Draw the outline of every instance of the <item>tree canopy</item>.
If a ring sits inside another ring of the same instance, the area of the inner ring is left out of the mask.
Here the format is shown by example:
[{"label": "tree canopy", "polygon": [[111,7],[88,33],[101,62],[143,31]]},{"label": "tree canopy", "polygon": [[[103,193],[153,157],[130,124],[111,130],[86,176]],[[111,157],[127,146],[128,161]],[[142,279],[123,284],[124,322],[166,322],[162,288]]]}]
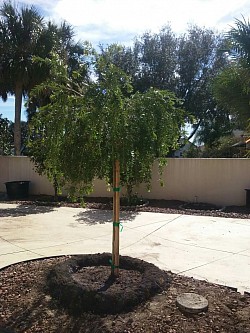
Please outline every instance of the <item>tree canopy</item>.
[{"label": "tree canopy", "polygon": [[248,125],[248,121],[250,114],[250,91],[249,87],[250,81],[250,23],[243,18],[242,20],[235,20],[235,26],[227,33],[227,37],[229,44],[228,52],[230,61],[228,66],[218,74],[213,83],[213,91],[218,103],[229,111],[236,128],[245,130]]},{"label": "tree canopy", "polygon": [[32,121],[32,132],[30,150],[34,161],[40,164],[39,158],[41,157],[39,146],[45,147],[45,153],[42,157],[44,170],[47,174],[52,170],[61,175],[64,181],[85,191],[90,188],[92,182],[95,177],[106,179],[108,183],[112,183],[112,173],[114,160],[119,160],[121,167],[121,184],[127,186],[128,192],[131,192],[134,185],[142,182],[149,183],[151,176],[151,168],[155,158],[165,157],[169,151],[176,143],[180,134],[180,128],[183,121],[183,113],[180,102],[172,92],[158,90],[151,88],[146,93],[132,92],[131,78],[115,65],[107,61],[105,57],[96,55],[93,65],[100,78],[96,81],[80,84],[76,81],[77,71],[72,77],[68,77],[67,68],[57,60],[53,59],[54,79],[47,81],[33,90],[33,96],[38,97],[46,89],[51,89],[50,103],[43,107]]},{"label": "tree canopy", "polygon": [[[38,57],[44,59],[49,56],[52,51],[58,53],[62,60],[69,63],[68,70],[72,72],[76,66],[79,70],[80,57],[83,52],[83,46],[73,41],[74,32],[72,27],[64,22],[59,26],[49,22],[47,24],[34,6],[18,6],[6,0],[0,8],[0,95],[5,102],[8,98],[8,94],[15,95],[15,115],[14,140],[15,154],[20,156],[21,150],[21,109],[23,96],[28,96],[31,89],[36,85],[42,82],[49,74],[49,68],[45,66],[48,63],[33,61]],[[33,114],[36,108],[36,104],[33,100],[33,105],[28,108],[29,114]]]},{"label": "tree canopy", "polygon": [[193,124],[193,129],[190,134],[188,139],[196,135],[205,132],[209,133],[209,130],[214,123],[226,122],[228,118],[228,114],[222,108],[218,106],[211,89],[211,83],[213,78],[227,65],[227,61],[221,49],[225,48],[224,36],[211,30],[194,26],[190,26],[187,32],[179,36],[175,35],[170,26],[167,26],[158,33],[145,33],[141,37],[137,37],[133,45],[129,48],[113,46],[102,48],[102,55],[124,70],[128,74],[132,77],[132,81],[133,91],[145,92],[152,87],[156,89],[167,89],[175,93],[178,98],[182,99],[186,122]]},{"label": "tree canopy", "polygon": [[41,68],[34,66],[31,57],[45,51],[45,45],[42,41],[44,37],[44,22],[42,17],[33,6],[29,7],[23,7],[19,9],[9,2],[4,2],[0,9],[0,61],[1,59],[0,76],[1,96],[3,100],[7,99],[8,94],[15,94],[15,121],[14,138],[15,154],[20,156],[21,148],[21,114],[22,96],[36,83],[38,78],[42,73]]}]

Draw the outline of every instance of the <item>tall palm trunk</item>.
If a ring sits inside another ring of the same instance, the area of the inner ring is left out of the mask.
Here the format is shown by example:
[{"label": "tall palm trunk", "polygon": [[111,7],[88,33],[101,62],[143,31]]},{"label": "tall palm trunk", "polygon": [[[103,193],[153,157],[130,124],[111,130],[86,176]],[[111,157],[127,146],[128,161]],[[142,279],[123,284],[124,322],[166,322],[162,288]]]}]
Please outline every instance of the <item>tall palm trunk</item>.
[{"label": "tall palm trunk", "polygon": [[21,155],[21,117],[22,97],[22,86],[19,84],[16,85],[15,94],[15,111],[14,130],[14,154],[17,155]]}]

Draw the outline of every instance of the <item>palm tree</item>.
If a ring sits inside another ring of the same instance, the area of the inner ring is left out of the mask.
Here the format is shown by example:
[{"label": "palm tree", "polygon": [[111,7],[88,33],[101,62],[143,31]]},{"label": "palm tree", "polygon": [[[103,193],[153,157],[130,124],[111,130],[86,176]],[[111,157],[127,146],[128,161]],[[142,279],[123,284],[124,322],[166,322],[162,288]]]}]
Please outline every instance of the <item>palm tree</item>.
[{"label": "palm tree", "polygon": [[0,84],[0,95],[5,102],[9,94],[15,95],[15,114],[14,137],[14,145],[15,155],[21,155],[21,113],[22,99],[35,84],[40,80],[40,76],[42,72],[33,61],[33,56],[40,56],[48,51],[46,44],[46,32],[43,18],[33,6],[19,8],[15,6],[10,2],[4,2],[0,8]]},{"label": "palm tree", "polygon": [[232,43],[232,47],[237,56],[241,59],[245,61],[246,61],[247,67],[250,67],[250,22],[243,17],[242,16],[242,20],[236,19],[235,23],[236,27],[232,27],[227,36],[231,42]]},{"label": "palm tree", "polygon": [[[215,77],[212,83],[212,88],[213,94],[218,104],[230,115],[228,119],[231,124],[232,128],[236,129],[249,130],[248,126],[250,111],[250,22],[242,16],[242,20],[236,19],[235,22],[235,26],[228,31],[226,35],[228,44],[226,49],[221,49],[220,51],[229,53],[228,62],[228,66]],[[224,125],[229,128],[225,121]]]},{"label": "palm tree", "polygon": [[[86,52],[91,51],[91,47],[87,42],[86,46],[80,42],[75,42],[74,37],[75,35],[73,27],[64,21],[59,25],[53,23],[49,21],[47,24],[45,32],[45,45],[50,46],[50,48],[47,52],[51,51],[53,53],[42,56],[48,58],[47,68],[44,61],[43,72],[40,76],[41,81],[45,79],[48,79],[51,74],[50,71],[51,62],[55,54],[58,56],[67,69],[67,73],[69,77],[72,77],[77,70],[78,74],[78,80],[75,79],[78,83],[89,82],[90,77],[89,68],[89,64],[87,60]],[[39,98],[39,99],[29,96],[26,112],[27,116],[29,122],[38,111],[39,113],[39,107],[43,106],[49,103],[50,91],[46,90]]]}]

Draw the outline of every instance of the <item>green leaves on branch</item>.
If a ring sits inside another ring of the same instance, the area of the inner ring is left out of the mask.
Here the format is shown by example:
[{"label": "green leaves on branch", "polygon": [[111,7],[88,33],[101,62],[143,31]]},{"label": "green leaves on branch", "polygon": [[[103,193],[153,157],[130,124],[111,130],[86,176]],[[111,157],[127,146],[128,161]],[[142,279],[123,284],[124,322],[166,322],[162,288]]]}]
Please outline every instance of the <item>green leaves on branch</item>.
[{"label": "green leaves on branch", "polygon": [[250,108],[249,104],[250,100],[250,93],[249,89],[250,77],[250,73],[248,68],[244,68],[237,64],[233,64],[225,69],[214,79],[212,88],[215,97],[220,105],[226,109],[229,110],[233,120],[236,128],[245,129],[249,118],[250,112]]},{"label": "green leaves on branch", "polygon": [[[32,122],[33,128],[30,143],[30,147],[34,160],[39,161],[35,148],[38,143],[44,147],[43,163],[45,173],[47,166],[52,166],[53,170],[60,172],[64,181],[79,190],[89,190],[93,179],[97,177],[112,183],[112,173],[114,160],[119,159],[121,166],[121,184],[131,187],[142,182],[149,183],[151,178],[151,168],[155,158],[165,157],[170,148],[174,147],[179,137],[179,129],[183,121],[183,113],[180,107],[180,102],[172,92],[156,90],[151,88],[144,93],[138,93],[132,94],[132,88],[129,77],[120,69],[100,56],[96,58],[94,65],[95,72],[99,74],[99,80],[88,84],[76,85],[73,76],[69,79],[65,71],[62,81],[61,74],[64,68],[59,69],[60,78],[37,87],[33,92],[33,96],[37,98],[45,90],[50,91],[50,102],[40,110]],[[54,66],[60,66],[57,61]]]},{"label": "green leaves on branch", "polygon": [[228,51],[230,55],[230,63],[215,79],[213,83],[213,92],[219,104],[229,111],[232,116],[232,119],[236,125],[235,127],[239,129],[246,129],[250,113],[250,88],[250,22],[244,19],[244,16],[241,20],[235,19],[235,27],[232,27],[227,36],[231,49],[229,47]]}]

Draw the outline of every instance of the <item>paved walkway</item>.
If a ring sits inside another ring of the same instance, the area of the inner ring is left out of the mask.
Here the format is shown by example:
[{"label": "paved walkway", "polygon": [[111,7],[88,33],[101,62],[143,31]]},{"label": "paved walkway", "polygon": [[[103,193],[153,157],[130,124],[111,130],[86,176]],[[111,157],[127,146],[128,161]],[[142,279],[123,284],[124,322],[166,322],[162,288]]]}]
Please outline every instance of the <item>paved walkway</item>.
[{"label": "paved walkway", "polygon": [[[132,256],[151,262],[163,269],[211,282],[238,288],[239,292],[250,291],[250,220],[240,219],[207,217],[143,212],[122,212],[121,219],[123,226],[123,230],[120,234],[120,254]],[[0,268],[18,262],[30,259],[66,254],[73,254],[107,252],[111,252],[112,228],[112,211],[106,211],[64,207],[58,208],[29,206],[9,204],[0,204]]]}]

